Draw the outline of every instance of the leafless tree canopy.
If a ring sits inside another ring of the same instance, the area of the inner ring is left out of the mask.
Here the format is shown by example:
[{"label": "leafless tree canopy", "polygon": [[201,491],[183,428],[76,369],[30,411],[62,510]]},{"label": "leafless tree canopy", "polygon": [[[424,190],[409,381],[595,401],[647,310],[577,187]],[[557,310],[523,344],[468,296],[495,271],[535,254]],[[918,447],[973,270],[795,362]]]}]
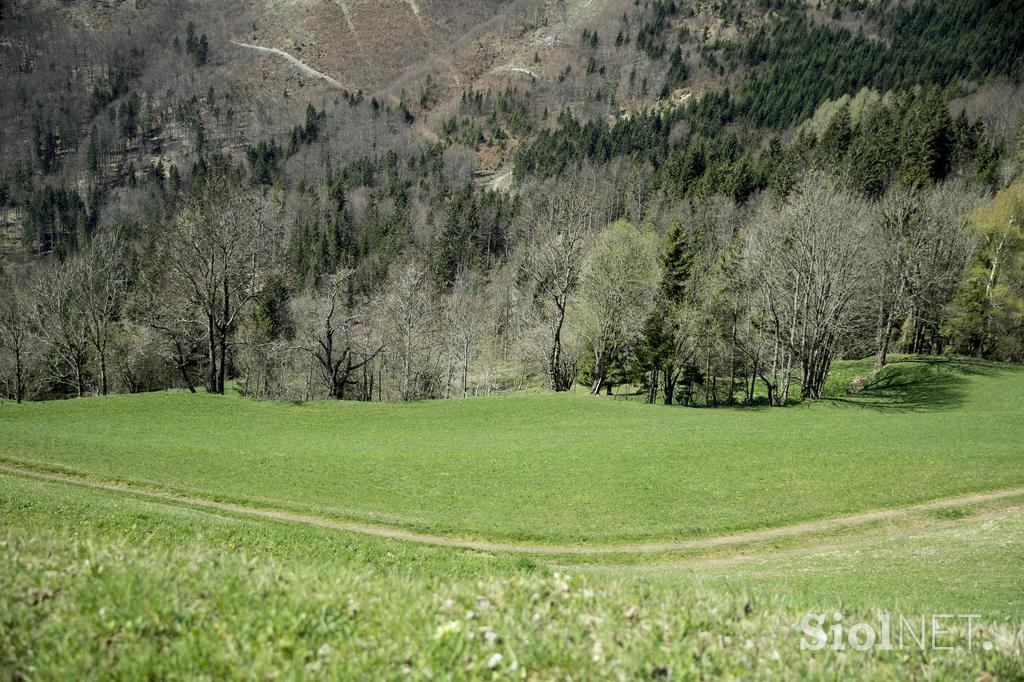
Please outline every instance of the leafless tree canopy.
[{"label": "leafless tree canopy", "polygon": [[166,286],[183,292],[206,328],[208,361],[208,387],[212,392],[223,393],[227,369],[227,349],[230,335],[250,300],[258,293],[263,279],[268,273],[269,261],[273,253],[274,236],[267,221],[265,199],[256,192],[225,193],[212,191],[193,200],[179,212],[160,236],[158,246],[160,256],[158,264],[167,280]]},{"label": "leafless tree canopy", "polygon": [[749,262],[759,291],[758,316],[765,349],[764,377],[771,403],[786,404],[795,368],[802,376],[801,394],[806,398],[816,398],[821,395],[831,362],[837,354],[842,337],[849,332],[855,306],[861,299],[864,280],[859,271],[867,261],[869,210],[864,201],[849,196],[836,187],[834,180],[820,176],[812,176],[803,182],[790,199],[778,206],[766,205],[752,226],[749,241]]},{"label": "leafless tree canopy", "polygon": [[544,309],[543,313],[549,324],[549,341],[546,361],[549,387],[555,391],[565,391],[571,386],[576,372],[575,358],[566,356],[563,347],[563,331],[570,302],[577,292],[586,249],[594,230],[592,208],[596,202],[593,192],[584,187],[570,184],[557,193],[541,200],[528,213],[529,252],[523,264],[524,274],[533,284],[535,295]]}]

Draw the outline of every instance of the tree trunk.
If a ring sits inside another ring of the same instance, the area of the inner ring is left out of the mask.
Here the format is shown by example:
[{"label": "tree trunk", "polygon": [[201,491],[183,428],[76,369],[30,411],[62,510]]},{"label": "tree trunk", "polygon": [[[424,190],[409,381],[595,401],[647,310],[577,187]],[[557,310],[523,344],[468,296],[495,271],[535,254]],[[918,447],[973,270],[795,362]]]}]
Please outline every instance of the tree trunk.
[{"label": "tree trunk", "polygon": [[178,367],[182,377],[190,393],[196,393],[196,390],[187,372],[185,358],[184,350],[179,342],[175,341],[175,346],[177,353]]},{"label": "tree trunk", "polygon": [[886,363],[888,346],[892,331],[893,317],[892,311],[883,308],[880,321],[878,334],[876,340],[877,347],[874,367],[874,371],[879,371]]},{"label": "tree trunk", "polygon": [[76,365],[75,369],[76,373],[77,389],[77,396],[80,398],[84,397],[85,393],[84,386],[84,379],[82,365],[81,361],[76,361]]},{"label": "tree trunk", "polygon": [[219,341],[220,365],[218,369],[217,392],[223,395],[225,390],[226,368],[226,339],[229,332],[230,306],[229,282],[226,276],[222,280],[223,299],[222,322],[219,330]]},{"label": "tree trunk", "polygon": [[16,367],[15,378],[15,395],[17,404],[21,404],[23,397],[23,374],[20,348],[16,348],[15,353],[15,363]]},{"label": "tree trunk", "polygon": [[217,393],[217,375],[216,342],[214,321],[212,315],[208,315],[208,387],[210,393]]},{"label": "tree trunk", "polygon": [[729,389],[728,395],[726,401],[726,405],[730,406],[734,404],[734,399],[737,368],[736,355],[736,345],[738,318],[738,311],[734,305],[733,311],[731,331],[730,356],[730,366]]},{"label": "tree trunk", "polygon": [[817,400],[823,395],[825,382],[827,378],[831,360],[831,354],[827,351],[817,351],[803,362],[803,378],[801,394],[802,399]]},{"label": "tree trunk", "polygon": [[225,390],[226,366],[226,338],[227,332],[225,330],[220,333],[219,344],[219,348],[220,364],[218,368],[217,383],[217,388],[216,392],[223,395]]},{"label": "tree trunk", "polygon": [[789,392],[792,381],[792,358],[786,355],[783,363],[782,384],[781,389],[776,386],[774,401],[774,406],[784,406],[788,404],[788,400]]},{"label": "tree trunk", "polygon": [[712,358],[711,344],[709,343],[707,348],[706,361],[706,366],[704,380],[704,403],[706,407],[710,404],[710,398],[712,370],[711,362]]},{"label": "tree trunk", "polygon": [[658,370],[657,365],[653,365],[651,370],[648,391],[646,401],[649,404],[655,404],[656,400],[658,385]]},{"label": "tree trunk", "polygon": [[663,397],[665,405],[672,405],[673,403],[674,391],[677,380],[672,369],[667,369],[663,371]]},{"label": "tree trunk", "polygon": [[558,317],[554,331],[552,346],[549,356],[548,369],[550,390],[557,392],[563,391],[561,373],[561,348],[560,335],[564,320],[564,308],[557,305]]},{"label": "tree trunk", "polygon": [[591,396],[598,396],[604,382],[603,379],[604,372],[601,354],[595,351],[594,358],[595,363],[592,375],[592,384],[590,392]]},{"label": "tree trunk", "polygon": [[463,397],[467,397],[468,393],[468,368],[470,348],[468,341],[464,348],[463,358],[462,389]]},{"label": "tree trunk", "polygon": [[1006,230],[1003,234],[993,256],[989,274],[986,285],[986,298],[991,300],[991,292],[996,283],[998,274],[1000,258],[1009,230]]},{"label": "tree trunk", "polygon": [[756,384],[759,368],[758,364],[756,361],[751,364],[751,373],[749,383],[744,380],[745,398],[745,404],[751,407],[754,403],[754,398],[756,390]]},{"label": "tree trunk", "polygon": [[892,324],[891,315],[887,320],[882,333],[880,336],[875,360],[874,369],[876,372],[886,365],[887,359],[887,353],[890,335],[891,335]]},{"label": "tree trunk", "polygon": [[108,382],[107,375],[106,354],[104,349],[100,353],[101,388],[101,392],[103,396],[108,395]]}]

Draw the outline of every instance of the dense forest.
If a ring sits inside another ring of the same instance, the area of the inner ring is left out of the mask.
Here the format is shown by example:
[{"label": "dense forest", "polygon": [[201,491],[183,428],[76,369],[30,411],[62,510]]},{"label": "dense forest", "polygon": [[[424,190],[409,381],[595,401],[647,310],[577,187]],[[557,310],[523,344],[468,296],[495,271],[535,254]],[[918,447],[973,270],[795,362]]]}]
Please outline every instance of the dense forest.
[{"label": "dense forest", "polygon": [[[629,392],[656,403],[692,406],[778,404],[821,398],[834,358],[873,356],[879,369],[891,353],[962,354],[1012,362],[1024,362],[1024,2],[798,3],[781,0],[705,3],[645,0],[573,26],[562,16],[564,66],[538,51],[519,84],[497,88],[453,87],[430,75],[402,80],[399,93],[347,88],[307,99],[287,90],[265,102],[212,76],[231,46],[204,17],[155,10],[132,35],[103,41],[68,33],[68,49],[55,50],[63,8],[48,14],[23,3],[0,4],[4,60],[4,160],[0,170],[3,257],[0,267],[0,391],[16,401],[165,389],[237,391],[251,398],[389,400],[460,397],[541,385],[556,391]],[[508,186],[488,182],[506,169]],[[859,391],[871,376],[857,378],[848,390]]]}]

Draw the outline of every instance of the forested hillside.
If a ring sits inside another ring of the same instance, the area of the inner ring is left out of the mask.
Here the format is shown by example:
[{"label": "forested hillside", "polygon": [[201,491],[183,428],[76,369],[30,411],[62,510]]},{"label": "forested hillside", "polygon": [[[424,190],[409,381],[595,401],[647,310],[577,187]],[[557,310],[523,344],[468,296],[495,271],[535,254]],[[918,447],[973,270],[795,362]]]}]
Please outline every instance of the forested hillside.
[{"label": "forested hillside", "polygon": [[[695,0],[335,3],[240,0],[225,2],[1,0],[0,19],[0,391],[17,401],[174,388],[223,392],[232,386],[252,398],[394,400],[459,397],[538,386],[636,394],[653,404],[783,404],[822,397],[833,359],[874,356],[877,371],[890,353],[961,354],[1012,362],[1024,361],[1024,1]],[[875,374],[853,378],[850,393],[870,385]]]}]

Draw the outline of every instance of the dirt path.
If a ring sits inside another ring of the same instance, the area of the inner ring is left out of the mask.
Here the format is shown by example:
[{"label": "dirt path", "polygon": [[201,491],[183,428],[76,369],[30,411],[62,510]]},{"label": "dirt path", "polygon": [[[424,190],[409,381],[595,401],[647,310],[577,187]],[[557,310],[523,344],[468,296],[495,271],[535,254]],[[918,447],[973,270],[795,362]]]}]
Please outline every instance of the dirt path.
[{"label": "dirt path", "polygon": [[857,538],[817,542],[804,546],[781,549],[760,549],[744,550],[739,553],[719,556],[702,556],[644,563],[595,563],[591,564],[565,563],[559,566],[567,570],[609,573],[648,573],[652,572],[663,573],[669,570],[686,570],[719,567],[729,567],[747,564],[796,559],[858,549],[878,542],[904,538],[924,532],[931,533],[954,530],[961,527],[965,522],[976,524],[981,522],[996,521],[1019,516],[1024,512],[1024,504],[1014,503],[1007,507],[981,512],[959,519],[945,521],[911,522],[906,526],[899,526],[895,532],[888,531],[882,536],[877,534]]},{"label": "dirt path", "polygon": [[503,65],[493,68],[490,72],[491,74],[508,73],[516,73],[528,75],[535,79],[539,78],[538,74],[527,68],[510,65]]},{"label": "dirt path", "polygon": [[297,68],[303,73],[311,77],[320,79],[341,90],[347,89],[342,84],[332,77],[317,70],[311,67],[292,55],[280,49],[260,46],[252,44],[240,42],[232,40],[232,44],[241,47],[262,52],[283,58],[289,62]]},{"label": "dirt path", "polygon": [[898,518],[922,511],[987,502],[1024,495],[1024,487],[1019,487],[936,500],[899,508],[884,509],[784,526],[711,537],[687,540],[592,546],[570,545],[537,545],[464,539],[425,534],[380,526],[334,520],[320,516],[247,506],[166,492],[150,490],[120,483],[103,482],[72,475],[34,470],[0,462],[0,473],[47,481],[67,483],[97,489],[126,493],[145,498],[167,501],[201,508],[279,521],[291,522],[407,542],[488,552],[542,555],[578,555],[647,554],[718,547],[762,541]]},{"label": "dirt path", "polygon": [[365,55],[365,48],[353,22],[347,3],[343,0],[335,0],[340,7],[347,26],[353,37],[361,54]]}]

